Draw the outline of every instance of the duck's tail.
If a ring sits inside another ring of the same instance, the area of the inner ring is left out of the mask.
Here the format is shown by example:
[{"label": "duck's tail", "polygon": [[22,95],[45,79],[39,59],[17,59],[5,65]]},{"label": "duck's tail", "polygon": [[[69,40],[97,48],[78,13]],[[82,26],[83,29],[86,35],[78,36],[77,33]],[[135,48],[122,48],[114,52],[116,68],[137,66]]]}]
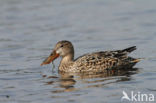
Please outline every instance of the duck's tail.
[{"label": "duck's tail", "polygon": [[136,46],[133,46],[122,50],[122,52],[128,52],[129,53],[135,50],[136,50]]},{"label": "duck's tail", "polygon": [[142,60],[142,58],[136,58],[128,57],[128,63],[127,60],[124,66],[127,68],[133,68],[133,66],[136,66],[134,65]]},{"label": "duck's tail", "polygon": [[144,59],[145,58],[137,58],[133,60],[132,59],[131,63],[137,63]]}]

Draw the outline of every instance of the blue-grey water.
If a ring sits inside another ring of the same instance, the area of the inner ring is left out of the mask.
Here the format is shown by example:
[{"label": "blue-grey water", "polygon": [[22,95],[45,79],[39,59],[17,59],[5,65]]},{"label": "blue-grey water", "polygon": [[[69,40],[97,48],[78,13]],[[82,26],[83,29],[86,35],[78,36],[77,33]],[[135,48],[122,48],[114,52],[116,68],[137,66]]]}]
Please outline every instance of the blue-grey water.
[{"label": "blue-grey water", "polygon": [[[151,93],[156,96],[156,28],[156,0],[79,0],[0,0],[0,103],[121,103],[122,92],[125,91],[130,96],[131,91],[149,94]],[[125,74],[107,75],[104,74],[99,76],[97,75],[93,76],[79,75],[71,77],[65,77],[57,72],[60,59],[56,60],[54,69],[52,72],[52,64],[40,67],[40,64],[50,53],[55,44],[61,40],[68,40],[72,42],[75,48],[75,58],[89,52],[120,49],[135,45],[137,46],[137,50],[130,55],[134,57],[145,58],[134,67],[138,69]],[[129,101],[125,100],[123,101],[129,103]]]}]

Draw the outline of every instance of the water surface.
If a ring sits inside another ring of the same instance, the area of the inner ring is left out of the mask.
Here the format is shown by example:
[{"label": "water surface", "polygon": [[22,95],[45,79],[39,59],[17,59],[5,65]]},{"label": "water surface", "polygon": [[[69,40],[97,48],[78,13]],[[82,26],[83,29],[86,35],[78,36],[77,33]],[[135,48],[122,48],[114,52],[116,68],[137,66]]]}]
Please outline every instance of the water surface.
[{"label": "water surface", "polygon": [[[140,1],[136,0],[131,1],[129,0],[73,0],[7,0],[0,0],[0,75],[0,102],[3,103],[74,103],[120,103],[123,90],[129,93],[132,91],[144,93],[151,93],[155,94],[156,86],[156,71],[155,64],[156,58],[156,48],[155,44],[156,38],[156,1],[154,0],[149,1],[145,0]],[[96,51],[120,49],[135,45],[139,48],[130,55],[136,57],[146,58],[135,66],[136,70],[133,71],[103,74],[89,76],[81,74],[72,76],[70,75],[59,74],[57,71],[60,59],[55,61],[56,67],[52,73],[52,65],[49,65],[41,67],[40,63],[48,56],[56,42],[62,40],[70,40],[73,44],[75,48],[75,58],[86,53]]]}]

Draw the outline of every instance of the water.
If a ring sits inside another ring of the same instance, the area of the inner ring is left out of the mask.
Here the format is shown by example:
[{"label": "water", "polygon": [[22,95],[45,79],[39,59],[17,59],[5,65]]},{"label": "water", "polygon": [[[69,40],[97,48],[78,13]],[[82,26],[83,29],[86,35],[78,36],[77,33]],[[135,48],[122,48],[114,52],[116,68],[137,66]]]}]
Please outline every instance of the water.
[{"label": "water", "polygon": [[[0,0],[0,75],[0,103],[75,103],[120,103],[123,90],[129,93],[132,91],[144,93],[152,93],[156,95],[156,86],[155,88],[156,72],[155,64],[156,58],[156,48],[155,44],[156,38],[156,1],[154,0],[149,1],[145,0],[140,1],[136,0],[94,0],[27,0]],[[79,74],[81,75],[70,76],[58,73],[57,69],[60,59],[55,61],[56,67],[52,73],[52,65],[48,65],[41,67],[40,64],[49,54],[54,45],[61,40],[68,40],[72,42],[75,48],[75,58],[86,53],[96,51],[117,49],[121,49],[135,45],[139,48],[130,55],[136,57],[146,58],[135,66],[136,70],[126,72],[113,73],[94,75],[87,75]]]}]

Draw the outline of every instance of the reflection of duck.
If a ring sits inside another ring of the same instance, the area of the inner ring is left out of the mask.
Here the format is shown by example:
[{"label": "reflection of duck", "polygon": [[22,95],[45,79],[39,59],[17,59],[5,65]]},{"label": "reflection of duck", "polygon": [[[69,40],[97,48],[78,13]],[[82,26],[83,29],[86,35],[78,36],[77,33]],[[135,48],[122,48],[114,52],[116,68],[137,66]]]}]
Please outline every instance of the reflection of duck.
[{"label": "reflection of duck", "polygon": [[50,92],[55,93],[60,93],[65,92],[78,91],[86,88],[103,87],[106,85],[113,84],[118,82],[129,81],[131,80],[131,75],[135,74],[139,72],[139,68],[132,68],[134,69],[129,69],[123,70],[125,69],[119,70],[106,70],[105,72],[99,73],[89,73],[89,74],[85,72],[86,73],[75,73],[59,72],[59,77],[57,78],[53,76],[48,77],[48,81],[49,80],[51,81],[46,82],[46,85],[53,85],[55,89]]},{"label": "reflection of duck", "polygon": [[109,51],[96,52],[91,54],[86,54],[80,57],[75,60],[74,59],[74,50],[73,46],[71,42],[67,41],[64,40],[57,43],[53,51],[47,59],[45,59],[41,65],[49,64],[51,62],[57,58],[57,57],[61,56],[62,58],[61,62],[59,66],[59,71],[68,72],[102,72],[108,69],[117,69],[132,68],[136,63],[140,61],[140,59],[136,59],[128,56],[126,55],[131,52],[137,48],[135,46],[124,49],[123,50]]},{"label": "reflection of duck", "polygon": [[[129,78],[130,76],[139,72],[139,68],[131,68],[129,69],[124,69],[110,70],[105,70],[102,72],[85,72],[81,73],[83,72],[78,73],[68,72],[59,72],[60,75],[62,79],[71,78],[75,78],[75,77],[80,79],[84,79],[99,78],[106,78],[119,76],[120,78],[120,76],[123,77],[121,80],[122,81],[126,81],[131,79]],[[127,78],[124,78],[125,76]]]}]

